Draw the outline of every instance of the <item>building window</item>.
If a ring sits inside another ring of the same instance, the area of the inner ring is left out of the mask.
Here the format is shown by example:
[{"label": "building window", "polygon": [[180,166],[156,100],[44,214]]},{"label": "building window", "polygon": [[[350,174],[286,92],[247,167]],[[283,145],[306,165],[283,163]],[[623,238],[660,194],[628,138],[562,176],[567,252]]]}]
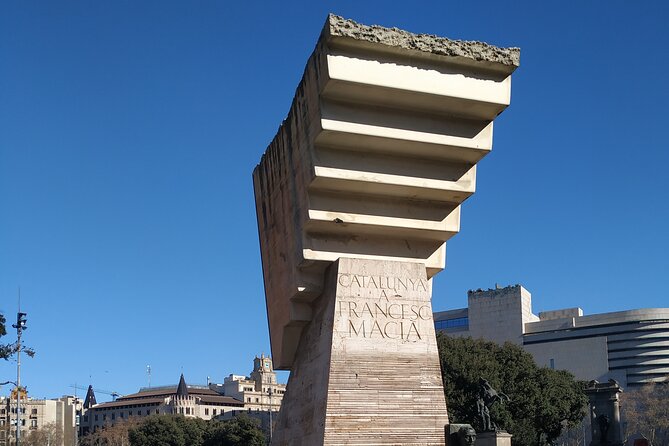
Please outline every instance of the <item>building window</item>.
[{"label": "building window", "polygon": [[205,415],[209,415],[209,408],[205,408]]},{"label": "building window", "polygon": [[38,420],[34,419],[32,420],[31,421],[31,427],[33,428],[37,428],[37,421]]},{"label": "building window", "polygon": [[217,414],[217,410],[215,407],[213,410],[213,416],[216,416]]},{"label": "building window", "polygon": [[111,419],[114,420],[115,420],[115,413],[112,413],[111,415]]},{"label": "building window", "polygon": [[550,369],[555,369],[555,361],[552,357],[550,360]]},{"label": "building window", "polygon": [[437,321],[435,321],[435,329],[444,329],[456,327],[468,327],[469,323],[468,317],[457,318]]},{"label": "building window", "polygon": [[155,411],[156,414],[159,414],[159,410],[157,408]]},{"label": "building window", "polygon": [[150,409],[149,411],[147,408],[146,413],[147,416],[150,415]]},{"label": "building window", "polygon": [[255,402],[258,403],[259,402],[259,398],[255,398]]},{"label": "building window", "polygon": [[99,415],[95,414],[94,418],[97,423],[98,420],[98,416]]},{"label": "building window", "polygon": [[33,415],[37,415],[37,409],[35,408],[33,408],[31,412]]}]

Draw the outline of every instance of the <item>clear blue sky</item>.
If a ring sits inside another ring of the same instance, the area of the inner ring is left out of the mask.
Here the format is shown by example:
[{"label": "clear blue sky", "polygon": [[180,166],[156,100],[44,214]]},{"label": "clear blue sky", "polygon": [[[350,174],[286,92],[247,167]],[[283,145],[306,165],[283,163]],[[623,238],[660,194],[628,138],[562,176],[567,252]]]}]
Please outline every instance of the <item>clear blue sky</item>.
[{"label": "clear blue sky", "polygon": [[[24,338],[39,354],[24,362],[23,379],[33,397],[54,397],[71,392],[74,383],[127,393],[147,384],[145,365],[153,366],[153,385],[176,383],[182,369],[189,382],[222,381],[229,373],[250,373],[253,355],[269,351],[251,172],[285,116],[307,60],[329,11],[361,22],[521,48],[521,65],[513,77],[512,104],[496,122],[493,152],[479,164],[477,193],[463,205],[462,230],[448,245],[448,267],[434,282],[434,310],[466,306],[466,290],[521,283],[534,294],[534,311],[577,306],[591,313],[646,307],[668,307],[669,146],[667,142],[669,49],[669,8],[664,1],[536,2],[422,1],[261,2],[197,1],[5,1],[0,3],[0,310],[11,320],[15,317],[17,286],[21,286],[29,327]],[[0,363],[0,381],[14,378],[14,362]]]}]

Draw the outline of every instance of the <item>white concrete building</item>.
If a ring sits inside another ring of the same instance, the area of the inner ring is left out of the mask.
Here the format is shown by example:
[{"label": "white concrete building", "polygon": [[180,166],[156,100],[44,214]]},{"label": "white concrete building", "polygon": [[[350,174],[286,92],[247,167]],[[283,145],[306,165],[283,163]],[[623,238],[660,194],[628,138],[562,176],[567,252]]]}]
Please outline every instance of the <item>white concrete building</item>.
[{"label": "white concrete building", "polygon": [[611,378],[615,379],[624,387],[632,387],[644,383],[662,379],[669,375],[669,308],[645,309],[590,315],[585,316],[580,308],[574,308],[543,312],[536,315],[532,313],[531,294],[520,285],[468,292],[468,308],[434,313],[435,329],[451,336],[468,336],[490,340],[501,343],[508,341],[520,345],[533,356],[539,365],[557,369],[569,370],[579,379],[605,381]]}]

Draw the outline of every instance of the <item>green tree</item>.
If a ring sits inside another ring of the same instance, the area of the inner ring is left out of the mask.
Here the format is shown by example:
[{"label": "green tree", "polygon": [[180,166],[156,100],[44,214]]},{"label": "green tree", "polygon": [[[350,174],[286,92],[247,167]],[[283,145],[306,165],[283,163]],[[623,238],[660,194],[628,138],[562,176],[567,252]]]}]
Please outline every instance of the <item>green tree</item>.
[{"label": "green tree", "polygon": [[176,422],[176,416],[156,415],[145,418],[138,426],[129,430],[129,438],[131,446],[201,446],[186,440],[185,436],[181,425]]},{"label": "green tree", "polygon": [[508,403],[492,405],[491,417],[501,427],[513,434],[512,442],[517,446],[534,446],[543,442],[551,443],[558,438],[563,430],[577,425],[584,417],[587,400],[582,391],[584,383],[575,380],[569,372],[538,367],[530,354],[518,346],[508,343],[502,346],[492,342],[467,338],[452,338],[439,334],[438,339],[440,359],[447,405],[451,422],[473,424],[478,431],[482,429],[477,410],[476,403],[480,378],[486,378],[494,388],[507,394],[511,399]]},{"label": "green tree", "polygon": [[[11,354],[12,348],[11,350],[11,345],[0,344],[0,359],[4,359],[7,360]],[[0,337],[7,335],[5,324],[6,324],[6,320],[3,314],[0,312]]]},{"label": "green tree", "polygon": [[209,428],[209,424],[212,423],[199,418],[188,418],[181,416],[175,417],[175,421],[179,428],[183,433],[187,445],[192,446],[202,446],[204,441],[208,434]]},{"label": "green tree", "polygon": [[[264,446],[266,441],[265,436],[256,421],[243,414],[227,421],[205,420],[177,415],[156,415],[143,419],[136,425],[131,427],[128,432],[128,436],[131,446]],[[112,445],[108,442],[95,443],[95,438],[91,437],[90,442],[82,444],[95,445],[99,444]]]},{"label": "green tree", "polygon": [[252,419],[245,414],[241,414],[230,420],[213,423],[208,437],[202,446],[264,446],[266,441],[265,435],[259,426],[258,420]]}]

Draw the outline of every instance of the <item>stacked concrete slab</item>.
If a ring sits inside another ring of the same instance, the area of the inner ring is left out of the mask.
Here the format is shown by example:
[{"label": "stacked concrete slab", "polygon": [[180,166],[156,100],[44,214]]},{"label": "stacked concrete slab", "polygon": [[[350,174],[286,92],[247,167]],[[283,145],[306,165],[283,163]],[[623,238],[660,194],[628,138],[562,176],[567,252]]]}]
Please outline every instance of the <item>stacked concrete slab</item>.
[{"label": "stacked concrete slab", "polygon": [[[519,64],[519,49],[501,49],[479,42],[464,42],[375,26],[365,26],[330,14],[307,66],[287,117],[253,174],[272,350],[276,367],[292,370],[283,411],[274,444],[443,444],[446,418],[430,303],[431,278],[445,267],[445,242],[460,230],[460,204],[475,192],[476,163],[492,149],[493,119],[509,105],[511,74]],[[356,443],[346,442],[352,432],[356,432]]]}]

